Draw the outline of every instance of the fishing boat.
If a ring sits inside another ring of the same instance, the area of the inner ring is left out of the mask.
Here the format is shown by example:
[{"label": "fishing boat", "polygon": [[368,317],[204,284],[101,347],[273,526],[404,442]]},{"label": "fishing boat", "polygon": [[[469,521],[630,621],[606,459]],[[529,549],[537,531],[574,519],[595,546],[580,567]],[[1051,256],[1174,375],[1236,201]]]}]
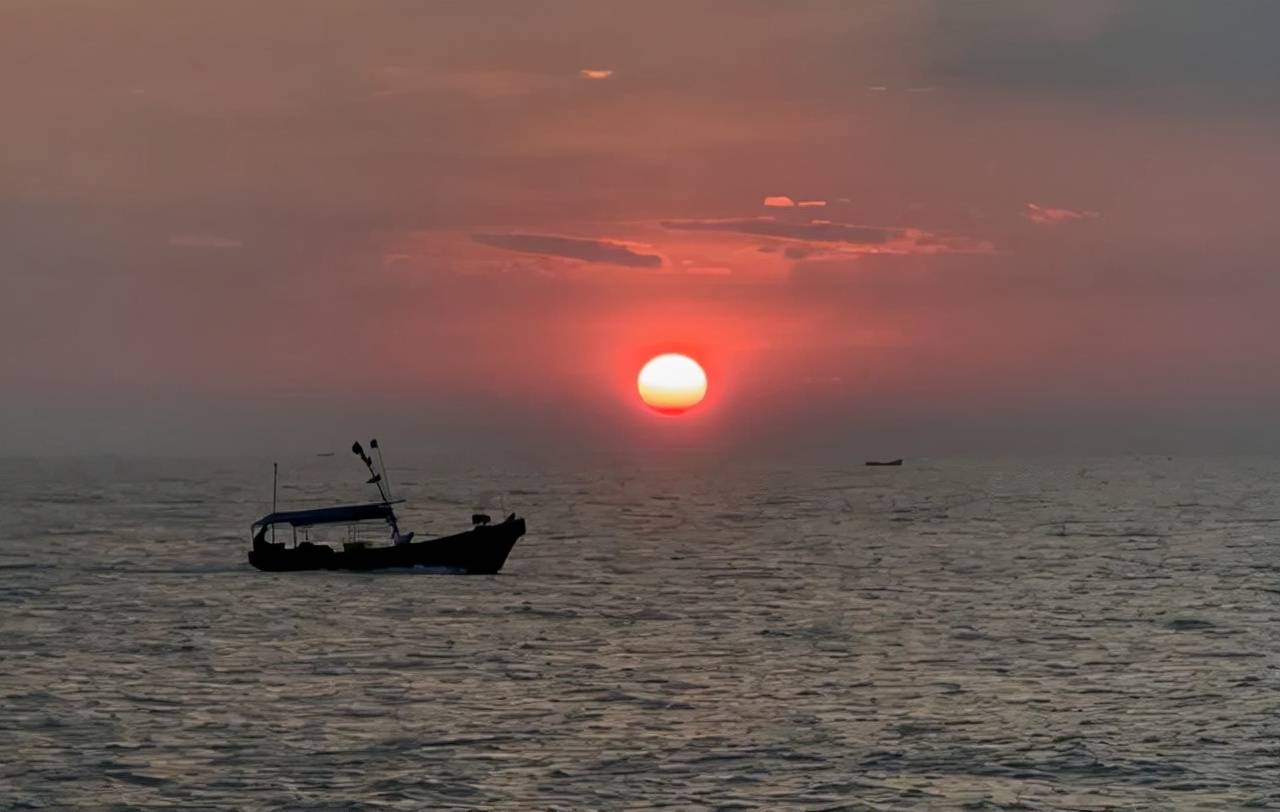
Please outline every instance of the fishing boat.
[{"label": "fishing boat", "polygon": [[903,459],[896,459],[888,461],[877,461],[873,460],[864,462],[866,466],[901,466],[903,463]]},{"label": "fishing boat", "polygon": [[[389,483],[385,488],[385,468],[377,441],[372,439],[369,446],[378,453],[379,472],[359,442],[353,444],[352,450],[368,467],[370,474],[367,484],[377,485],[380,501],[282,512],[274,510],[251,524],[252,547],[248,555],[249,563],[260,570],[274,572],[309,570],[343,570],[364,571],[381,569],[423,567],[468,574],[495,574],[501,569],[515,544],[525,532],[525,521],[512,513],[501,522],[493,523],[487,514],[473,514],[471,530],[443,537],[415,540],[414,533],[402,533],[393,507],[405,501],[390,499]],[[339,550],[330,545],[310,542],[310,529],[329,525],[346,525],[346,539]],[[389,543],[373,543],[362,537],[376,535],[367,528],[370,524],[383,526],[382,533],[390,532]],[[292,532],[292,543],[274,541],[277,527],[289,527]],[[298,539],[299,530],[303,533],[303,541]]]}]

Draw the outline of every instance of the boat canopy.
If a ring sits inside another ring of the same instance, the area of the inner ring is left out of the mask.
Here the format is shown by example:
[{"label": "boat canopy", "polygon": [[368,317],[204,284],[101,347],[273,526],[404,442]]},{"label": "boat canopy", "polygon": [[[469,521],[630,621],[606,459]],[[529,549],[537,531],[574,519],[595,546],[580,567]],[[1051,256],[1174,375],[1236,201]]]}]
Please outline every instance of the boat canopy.
[{"label": "boat canopy", "polygon": [[393,502],[374,503],[338,506],[305,510],[270,513],[253,523],[253,527],[287,524],[297,527],[303,527],[326,524],[347,524],[355,522],[374,520],[394,520]]}]

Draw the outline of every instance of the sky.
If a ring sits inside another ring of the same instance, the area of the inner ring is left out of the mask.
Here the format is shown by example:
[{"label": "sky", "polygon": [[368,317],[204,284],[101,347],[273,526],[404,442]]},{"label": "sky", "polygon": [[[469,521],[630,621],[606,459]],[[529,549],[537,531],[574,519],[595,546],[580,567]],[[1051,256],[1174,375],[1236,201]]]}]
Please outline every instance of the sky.
[{"label": "sky", "polygon": [[[1280,288],[1274,243],[1280,190],[1280,3],[1161,0],[1090,2],[500,2],[80,2],[9,0],[0,12],[0,453],[166,453],[344,446],[351,437],[378,434],[417,449],[700,449],[866,456],[976,452],[1280,450]],[[652,414],[635,397],[635,374],[649,356],[686,351],[708,368],[708,400],[679,419]]]}]

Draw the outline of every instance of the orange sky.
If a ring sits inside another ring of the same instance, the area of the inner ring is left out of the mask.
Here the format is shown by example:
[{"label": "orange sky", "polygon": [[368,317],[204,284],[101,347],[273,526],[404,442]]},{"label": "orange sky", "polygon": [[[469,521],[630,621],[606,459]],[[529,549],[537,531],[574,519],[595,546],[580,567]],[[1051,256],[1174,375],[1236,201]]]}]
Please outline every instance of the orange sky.
[{"label": "orange sky", "polygon": [[1280,171],[1280,59],[1270,40],[1280,7],[1158,1],[1117,3],[555,3],[322,3],[10,3],[0,10],[0,87],[6,148],[0,152],[0,396],[0,453],[27,453],[54,441],[67,451],[223,447],[240,439],[299,447],[370,424],[389,425],[409,444],[476,443],[639,445],[666,441],[634,396],[635,371],[648,355],[673,349],[697,355],[712,376],[709,398],[677,433],[707,445],[1008,450],[1095,438],[1108,449],[1139,435],[1151,446],[1276,443],[1279,290],[1272,244]]}]

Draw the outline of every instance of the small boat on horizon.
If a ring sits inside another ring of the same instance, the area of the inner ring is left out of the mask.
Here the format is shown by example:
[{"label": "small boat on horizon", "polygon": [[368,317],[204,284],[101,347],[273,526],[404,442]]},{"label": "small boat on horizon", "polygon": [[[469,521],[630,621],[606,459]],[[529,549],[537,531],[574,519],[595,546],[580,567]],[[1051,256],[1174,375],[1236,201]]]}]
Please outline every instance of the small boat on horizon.
[{"label": "small boat on horizon", "polygon": [[886,461],[866,461],[865,466],[900,466],[904,463],[902,458]]},{"label": "small boat on horizon", "polygon": [[[357,441],[351,449],[368,467],[370,474],[367,484],[376,484],[381,500],[377,502],[278,512],[274,510],[251,524],[252,547],[248,555],[249,563],[259,570],[274,572],[313,570],[341,570],[364,571],[381,569],[423,567],[468,574],[495,574],[501,569],[515,544],[525,533],[525,521],[513,513],[495,525],[487,514],[473,514],[471,530],[448,536],[414,541],[414,533],[401,533],[393,506],[405,501],[390,499],[389,487],[383,488],[384,477]],[[327,525],[348,525],[347,540],[339,551],[326,544],[312,543],[309,539],[309,528]],[[382,522],[391,529],[390,544],[372,544],[360,538],[360,526],[372,522]],[[292,527],[293,545],[274,541],[275,527],[281,525]],[[378,452],[379,466],[385,471],[377,441],[372,439],[369,446]],[[298,541],[298,529],[303,529],[304,540]]]}]

